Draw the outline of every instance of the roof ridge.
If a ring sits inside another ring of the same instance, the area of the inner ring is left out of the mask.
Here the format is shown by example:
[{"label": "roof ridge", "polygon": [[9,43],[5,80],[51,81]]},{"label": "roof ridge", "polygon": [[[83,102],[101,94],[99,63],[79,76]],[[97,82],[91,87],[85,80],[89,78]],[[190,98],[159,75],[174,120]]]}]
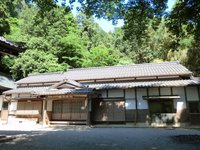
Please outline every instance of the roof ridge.
[{"label": "roof ridge", "polygon": [[162,64],[160,65],[165,64],[180,64],[179,61],[166,61],[164,62],[155,62],[149,63],[135,64],[120,65],[110,66],[105,66],[93,67],[79,68],[75,68],[69,69],[65,72],[63,73],[67,73],[69,71],[85,70],[90,69],[97,69],[108,68],[112,68],[110,67],[115,68],[121,67],[132,66],[137,66],[135,67],[143,65],[150,66],[152,66],[154,64]]},{"label": "roof ridge", "polygon": [[34,73],[28,74],[28,77],[31,76],[46,75],[57,74],[64,74],[64,72],[48,72],[46,73]]}]

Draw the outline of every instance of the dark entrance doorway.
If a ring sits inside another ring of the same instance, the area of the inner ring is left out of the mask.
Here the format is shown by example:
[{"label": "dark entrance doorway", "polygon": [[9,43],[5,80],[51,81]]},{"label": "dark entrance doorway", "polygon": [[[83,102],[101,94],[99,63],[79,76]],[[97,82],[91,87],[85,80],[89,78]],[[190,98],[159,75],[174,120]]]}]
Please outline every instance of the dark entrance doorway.
[{"label": "dark entrance doorway", "polygon": [[87,119],[87,114],[86,110],[85,98],[84,100],[76,99],[72,99],[70,100],[57,100],[53,101],[53,109],[52,120],[63,121],[83,121]]},{"label": "dark entrance doorway", "polygon": [[93,103],[93,121],[96,122],[124,122],[125,120],[125,105],[124,100],[109,100],[111,101],[105,100],[107,101],[99,100],[94,100]]},{"label": "dark entrance doorway", "polygon": [[173,106],[173,99],[154,99],[152,100],[148,100],[149,107],[149,111],[151,119],[151,122],[154,123],[160,123],[169,124],[174,123],[174,119]]}]

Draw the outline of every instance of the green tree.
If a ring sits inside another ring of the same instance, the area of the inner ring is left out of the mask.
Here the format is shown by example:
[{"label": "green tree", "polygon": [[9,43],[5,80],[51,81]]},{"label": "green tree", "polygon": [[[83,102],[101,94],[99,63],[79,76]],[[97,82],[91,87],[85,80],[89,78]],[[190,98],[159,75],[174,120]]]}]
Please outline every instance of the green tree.
[{"label": "green tree", "polygon": [[30,49],[31,50],[26,50],[26,52],[21,54],[20,55],[18,58],[16,58],[13,66],[11,66],[11,72],[13,73],[13,77],[16,79],[19,79],[27,76],[28,74],[33,73],[42,73],[49,72],[64,71],[68,66],[65,64],[60,64],[58,63],[58,59],[52,54],[50,54],[46,52],[40,50],[36,50]]},{"label": "green tree", "polygon": [[99,45],[99,46],[93,48],[84,55],[83,63],[82,66],[84,67],[101,66],[109,66],[118,64],[118,58],[113,52],[113,51],[107,48],[103,45]]}]

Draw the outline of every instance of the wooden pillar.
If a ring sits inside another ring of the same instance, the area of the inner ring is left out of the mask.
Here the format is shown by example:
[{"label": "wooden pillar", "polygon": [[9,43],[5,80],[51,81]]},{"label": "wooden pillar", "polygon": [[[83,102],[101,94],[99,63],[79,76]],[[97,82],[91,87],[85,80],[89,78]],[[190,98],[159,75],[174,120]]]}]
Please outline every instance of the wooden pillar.
[{"label": "wooden pillar", "polygon": [[42,112],[42,116],[43,126],[47,125],[46,120],[46,116],[47,118],[46,114],[47,116],[47,100],[45,99],[43,99]]},{"label": "wooden pillar", "polygon": [[170,90],[172,96],[173,94],[173,87],[170,87]]},{"label": "wooden pillar", "polygon": [[127,90],[123,89],[123,96],[124,102],[125,114],[125,123],[127,120],[127,114],[126,111],[127,113],[126,108],[126,91]]},{"label": "wooden pillar", "polygon": [[87,119],[86,123],[87,125],[91,125],[91,108],[92,110],[91,101],[91,97],[89,94],[86,99],[87,103]]},{"label": "wooden pillar", "polygon": [[106,98],[108,98],[108,90],[106,90]]},{"label": "wooden pillar", "polygon": [[135,109],[136,107],[135,116],[135,124],[136,126],[138,115],[138,107],[137,94],[137,88],[135,86]]},{"label": "wooden pillar", "polygon": [[158,89],[159,96],[161,96],[161,90],[159,86]]},{"label": "wooden pillar", "polygon": [[185,85],[184,87],[184,91],[186,104],[186,106],[189,110],[188,104],[187,91]]},{"label": "wooden pillar", "polygon": [[189,122],[191,122],[190,113],[190,108],[189,107],[187,93],[186,86],[184,86],[184,92],[185,96],[186,108],[188,111],[189,116],[188,114],[189,118],[188,116],[189,119]]}]

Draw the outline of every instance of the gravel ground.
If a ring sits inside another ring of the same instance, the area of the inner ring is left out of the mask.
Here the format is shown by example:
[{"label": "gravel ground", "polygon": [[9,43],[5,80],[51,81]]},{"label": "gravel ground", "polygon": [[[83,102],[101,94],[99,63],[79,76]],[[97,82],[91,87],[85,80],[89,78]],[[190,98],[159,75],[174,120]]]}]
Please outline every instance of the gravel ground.
[{"label": "gravel ground", "polygon": [[[51,130],[29,131],[0,131],[0,135],[4,135],[16,137],[12,140],[8,140],[7,142],[0,142],[0,150],[14,150],[18,149],[23,150],[60,150],[80,150],[78,149],[90,150],[143,150],[141,149],[148,150],[200,150],[200,142],[198,138],[200,137],[200,130],[186,129],[179,129],[157,128],[91,128],[84,126],[73,126],[65,128],[59,128]],[[183,136],[185,138],[182,140],[176,139]],[[193,139],[193,137],[197,137],[197,140]]]}]

